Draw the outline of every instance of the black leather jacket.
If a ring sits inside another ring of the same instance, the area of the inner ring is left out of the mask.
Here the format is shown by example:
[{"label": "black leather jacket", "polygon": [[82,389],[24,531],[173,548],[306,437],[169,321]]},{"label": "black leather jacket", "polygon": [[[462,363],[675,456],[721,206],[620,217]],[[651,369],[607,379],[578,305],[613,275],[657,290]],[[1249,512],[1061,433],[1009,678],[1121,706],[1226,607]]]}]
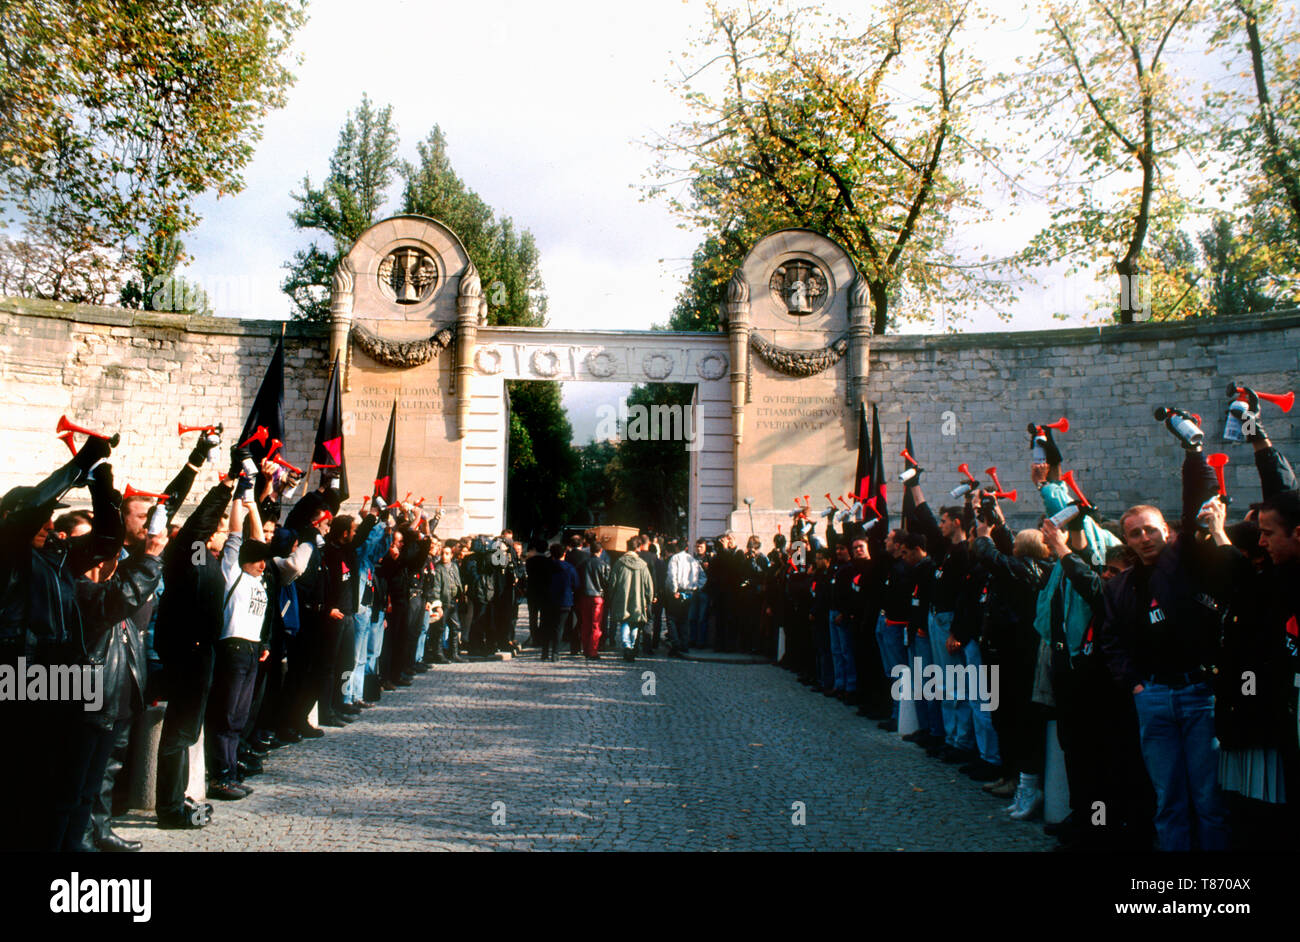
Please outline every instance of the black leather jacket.
[{"label": "black leather jacket", "polygon": [[107,477],[91,483],[94,520],[91,533],[66,541],[51,533],[40,550],[32,548],[32,539],[50,519],[58,499],[82,478],[85,462],[74,459],[41,482],[0,521],[0,659],[10,662],[23,655],[30,662],[50,664],[82,663],[86,652],[82,624],[76,601],[75,580],[85,571],[116,554],[123,538],[118,499]]},{"label": "black leather jacket", "polygon": [[232,487],[220,482],[211,489],[169,544],[164,555],[165,590],[161,597],[155,631],[155,648],[163,661],[179,660],[215,643],[221,633],[224,586],[219,563],[204,546],[220,524],[222,514],[232,497]]},{"label": "black leather jacket", "polygon": [[134,710],[143,706],[143,696],[147,675],[143,633],[132,621],[132,617],[152,596],[162,575],[162,560],[157,557],[142,555],[123,559],[111,579],[98,583],[82,578],[77,580],[76,593],[86,631],[88,661],[93,666],[102,667],[101,686],[103,693],[102,709],[87,713],[87,721],[103,728],[109,728],[119,720],[129,718]]}]

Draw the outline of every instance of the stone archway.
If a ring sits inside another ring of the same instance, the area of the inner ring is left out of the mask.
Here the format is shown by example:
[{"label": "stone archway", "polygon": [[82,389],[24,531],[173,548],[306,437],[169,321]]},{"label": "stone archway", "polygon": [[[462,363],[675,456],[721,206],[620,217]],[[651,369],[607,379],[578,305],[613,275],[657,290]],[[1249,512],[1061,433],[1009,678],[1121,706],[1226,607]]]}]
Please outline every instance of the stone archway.
[{"label": "stone archway", "polygon": [[393,398],[398,400],[401,489],[443,500],[445,533],[495,532],[503,526],[506,434],[505,380],[692,383],[695,387],[694,430],[700,441],[691,450],[690,537],[750,528],[746,498],[750,496],[759,533],[775,532],[794,496],[824,488],[839,493],[851,478],[856,444],[853,406],[865,390],[870,332],[865,291],[845,251],[826,237],[806,230],[783,230],[759,240],[727,287],[725,333],[488,327],[488,303],[477,271],[459,239],[447,227],[427,217],[401,216],[379,222],[359,238],[334,275],[330,358],[340,357],[344,370],[344,412],[353,492],[365,492],[378,459]]}]

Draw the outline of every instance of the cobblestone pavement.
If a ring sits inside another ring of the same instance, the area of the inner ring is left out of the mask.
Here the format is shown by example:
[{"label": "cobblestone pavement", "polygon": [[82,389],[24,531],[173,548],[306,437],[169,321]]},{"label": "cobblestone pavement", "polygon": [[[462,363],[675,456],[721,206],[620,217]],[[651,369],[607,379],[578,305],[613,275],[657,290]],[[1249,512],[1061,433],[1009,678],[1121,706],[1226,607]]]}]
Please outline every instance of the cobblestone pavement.
[{"label": "cobblestone pavement", "polygon": [[[430,850],[434,849],[767,850],[1046,850],[1052,843],[1038,825],[1005,820],[1003,800],[990,798],[964,776],[831,699],[810,693],[787,672],[772,666],[640,657],[633,665],[606,654],[598,663],[563,656],[559,663],[541,663],[531,649],[521,659],[437,666],[342,730],[272,752],[248,799],[217,805],[212,823],[201,831],[158,831],[151,814],[133,813],[118,824],[119,834],[144,841],[145,850]],[[794,802],[803,802],[806,824],[792,824]]]}]

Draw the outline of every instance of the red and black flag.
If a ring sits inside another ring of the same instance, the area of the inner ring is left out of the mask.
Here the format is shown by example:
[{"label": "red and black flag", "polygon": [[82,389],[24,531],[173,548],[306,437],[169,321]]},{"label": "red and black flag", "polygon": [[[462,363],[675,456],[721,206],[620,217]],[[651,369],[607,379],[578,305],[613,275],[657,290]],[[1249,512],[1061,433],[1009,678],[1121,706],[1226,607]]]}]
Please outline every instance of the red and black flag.
[{"label": "red and black flag", "polygon": [[867,496],[866,504],[873,509],[880,518],[879,533],[883,534],[888,532],[887,487],[884,475],[883,452],[877,406],[872,405],[872,470]]},{"label": "red and black flag", "polygon": [[[905,487],[903,492],[902,507],[902,518],[901,525],[904,530],[908,530],[908,521],[914,516],[916,504],[911,487]],[[906,438],[905,451],[915,460],[915,456],[910,431],[910,418],[906,426]],[[906,468],[914,465],[905,461]]]},{"label": "red and black flag", "polygon": [[871,450],[871,437],[867,420],[866,403],[862,402],[859,409],[858,452],[856,472],[853,484],[853,493],[859,496],[860,500],[865,501],[869,490],[872,476],[873,457]]},{"label": "red and black flag", "polygon": [[337,357],[333,365],[316,437],[312,460],[313,468],[322,469],[322,476],[335,475],[339,478],[337,491],[340,501],[346,501],[349,497],[344,450],[340,382],[340,364]]},{"label": "red and black flag", "polygon": [[374,495],[382,497],[385,503],[391,504],[394,500],[397,488],[395,464],[395,450],[396,416],[397,403],[395,399],[393,405],[386,437],[381,455],[376,478],[374,482]]},{"label": "red and black flag", "polygon": [[259,465],[271,449],[273,441],[284,438],[283,379],[284,350],[282,337],[278,342],[271,361],[236,444],[245,444],[255,462]]}]

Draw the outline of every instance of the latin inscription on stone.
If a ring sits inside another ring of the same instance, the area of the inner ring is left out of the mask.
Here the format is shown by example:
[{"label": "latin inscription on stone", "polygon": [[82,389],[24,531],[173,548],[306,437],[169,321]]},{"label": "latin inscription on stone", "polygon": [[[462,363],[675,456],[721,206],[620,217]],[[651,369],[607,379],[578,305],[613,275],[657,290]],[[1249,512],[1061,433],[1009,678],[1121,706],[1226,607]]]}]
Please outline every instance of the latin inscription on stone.
[{"label": "latin inscription on stone", "polygon": [[407,421],[424,421],[431,415],[444,415],[445,392],[441,387],[433,382],[397,390],[382,386],[365,386],[355,390],[356,399],[352,402],[356,421],[383,424],[387,422],[395,393],[398,403],[398,417],[399,425]]},{"label": "latin inscription on stone", "polygon": [[772,431],[787,431],[819,429],[841,421],[847,407],[841,397],[833,395],[820,396],[772,395],[762,397],[754,409],[754,428]]}]

